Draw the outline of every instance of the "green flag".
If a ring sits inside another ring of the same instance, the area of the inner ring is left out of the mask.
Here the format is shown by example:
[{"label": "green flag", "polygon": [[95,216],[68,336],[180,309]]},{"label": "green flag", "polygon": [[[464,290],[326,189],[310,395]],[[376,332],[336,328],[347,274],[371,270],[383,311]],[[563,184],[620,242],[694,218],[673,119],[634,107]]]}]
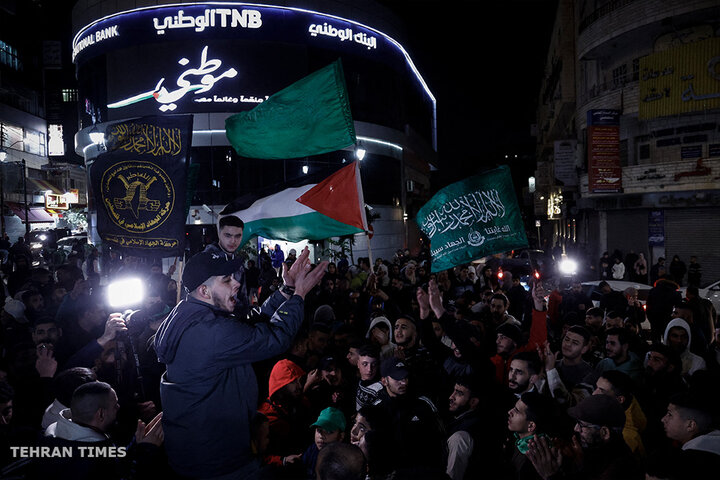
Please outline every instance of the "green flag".
[{"label": "green flag", "polygon": [[273,95],[250,111],[242,112],[230,117],[226,121],[226,136],[239,155],[252,158],[273,159],[295,158],[325,153],[341,149],[354,144],[356,139],[341,62],[337,61],[307,76]]},{"label": "green flag", "polygon": [[445,270],[491,254],[529,246],[508,167],[502,166],[483,174],[471,177],[443,188],[426,204],[419,211],[416,220],[422,231],[429,237],[432,260],[432,273]]}]

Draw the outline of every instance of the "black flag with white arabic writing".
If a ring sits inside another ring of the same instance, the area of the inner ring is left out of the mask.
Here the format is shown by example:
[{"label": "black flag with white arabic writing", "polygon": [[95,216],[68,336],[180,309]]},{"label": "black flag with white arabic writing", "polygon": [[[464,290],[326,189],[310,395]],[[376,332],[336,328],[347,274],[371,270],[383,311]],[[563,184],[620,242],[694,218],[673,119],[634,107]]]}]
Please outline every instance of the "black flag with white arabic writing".
[{"label": "black flag with white arabic writing", "polygon": [[105,129],[107,152],[100,155],[90,167],[91,186],[97,207],[97,232],[104,243],[119,247],[128,255],[178,256],[183,253],[185,237],[185,198],[187,157],[190,150],[192,134],[192,115],[180,116],[150,116],[114,124]]}]

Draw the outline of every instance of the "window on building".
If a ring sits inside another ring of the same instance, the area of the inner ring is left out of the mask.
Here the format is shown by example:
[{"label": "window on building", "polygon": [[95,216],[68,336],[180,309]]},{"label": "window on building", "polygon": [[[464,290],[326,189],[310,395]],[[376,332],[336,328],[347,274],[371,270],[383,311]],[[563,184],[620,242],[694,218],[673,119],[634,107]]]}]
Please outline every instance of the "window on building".
[{"label": "window on building", "polygon": [[640,69],[639,62],[640,58],[634,58],[632,62],[632,81],[639,81],[639,75]]},{"label": "window on building", "polygon": [[[39,132],[25,128],[24,149],[25,152],[37,155],[44,155],[45,149],[45,143],[44,136]],[[41,140],[41,134],[43,138]]]},{"label": "window on building", "polygon": [[626,140],[621,140],[620,142],[619,149],[619,153],[621,166],[628,166],[628,156],[629,158],[628,151],[628,141]]},{"label": "window on building", "polygon": [[650,145],[648,144],[640,144],[638,150],[638,155],[640,160],[646,160],[650,158]]},{"label": "window on building", "polygon": [[17,49],[10,45],[0,40],[0,64],[5,65],[15,70],[22,70],[22,63],[19,58]]},{"label": "window on building", "polygon": [[13,149],[23,151],[24,149],[24,137],[22,128],[4,123],[0,123],[0,130],[2,133],[2,146],[6,149]]},{"label": "window on building", "polygon": [[619,66],[612,70],[613,84],[616,87],[622,86],[626,83],[627,79],[627,64],[622,64],[624,65]]},{"label": "window on building", "polygon": [[67,103],[68,102],[77,102],[78,98],[78,94],[77,89],[62,89],[62,98],[63,102]]}]

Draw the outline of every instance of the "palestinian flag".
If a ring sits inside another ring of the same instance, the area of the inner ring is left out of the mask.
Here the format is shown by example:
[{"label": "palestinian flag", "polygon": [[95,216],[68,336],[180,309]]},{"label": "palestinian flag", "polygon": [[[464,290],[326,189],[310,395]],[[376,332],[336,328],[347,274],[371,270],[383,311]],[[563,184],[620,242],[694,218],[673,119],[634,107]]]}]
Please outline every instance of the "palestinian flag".
[{"label": "palestinian flag", "polygon": [[[303,240],[316,240],[368,231],[360,175],[358,164],[354,162],[336,172],[318,184],[311,184],[295,188],[289,188],[258,200],[248,207],[228,214],[239,217],[245,224],[243,237],[245,241],[255,236],[261,236],[269,239],[296,242]],[[228,211],[227,206],[222,212]]]}]

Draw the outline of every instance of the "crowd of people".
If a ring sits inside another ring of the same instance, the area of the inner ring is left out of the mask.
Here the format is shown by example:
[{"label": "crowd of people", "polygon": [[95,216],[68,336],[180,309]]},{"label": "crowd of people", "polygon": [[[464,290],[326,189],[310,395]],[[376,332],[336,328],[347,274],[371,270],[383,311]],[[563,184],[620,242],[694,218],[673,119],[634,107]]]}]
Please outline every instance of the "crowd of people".
[{"label": "crowd of people", "polygon": [[[633,288],[617,292],[605,281],[589,296],[578,281],[565,284],[555,277],[527,280],[507,270],[500,279],[491,262],[464,265],[433,273],[428,249],[400,250],[390,259],[362,257],[312,265],[307,250],[277,260],[279,253],[262,251],[255,262],[236,253],[242,242],[243,222],[221,221],[218,240],[188,261],[182,271],[181,296],[172,274],[153,262],[90,250],[70,257],[61,266],[32,268],[22,255],[10,255],[4,272],[0,372],[0,478],[111,478],[414,479],[690,479],[720,467],[719,393],[720,339],[715,308],[691,285],[683,299],[669,272],[661,273],[644,305]],[[106,303],[99,270],[112,281],[130,275],[142,277],[148,294],[139,310],[115,313]]]},{"label": "crowd of people", "polygon": [[702,280],[702,268],[696,255],[690,256],[688,265],[679,256],[675,254],[668,265],[664,257],[660,256],[654,264],[649,264],[644,252],[636,252],[631,249],[625,256],[621,251],[615,250],[611,256],[608,251],[604,251],[598,262],[597,269],[599,280],[625,280],[638,283],[653,285],[658,279],[663,278],[671,280],[679,286],[689,286],[700,287]]}]

